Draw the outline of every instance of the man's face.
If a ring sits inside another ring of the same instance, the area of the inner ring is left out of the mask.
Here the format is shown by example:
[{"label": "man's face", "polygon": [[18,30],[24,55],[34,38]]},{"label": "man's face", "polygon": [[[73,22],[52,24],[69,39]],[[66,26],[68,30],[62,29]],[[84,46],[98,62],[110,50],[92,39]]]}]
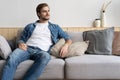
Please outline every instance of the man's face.
[{"label": "man's face", "polygon": [[48,6],[44,7],[41,9],[41,11],[39,15],[40,15],[40,19],[43,20],[49,20],[50,16],[50,10]]}]

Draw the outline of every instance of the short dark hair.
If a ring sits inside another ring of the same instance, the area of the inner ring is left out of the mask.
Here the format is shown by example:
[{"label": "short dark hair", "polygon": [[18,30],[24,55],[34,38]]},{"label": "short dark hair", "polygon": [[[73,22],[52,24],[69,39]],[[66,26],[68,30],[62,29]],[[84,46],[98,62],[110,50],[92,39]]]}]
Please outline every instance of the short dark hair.
[{"label": "short dark hair", "polygon": [[49,7],[47,3],[43,3],[39,4],[36,8],[36,12],[38,17],[40,18],[41,17],[37,14],[40,13],[42,8],[48,6]]}]

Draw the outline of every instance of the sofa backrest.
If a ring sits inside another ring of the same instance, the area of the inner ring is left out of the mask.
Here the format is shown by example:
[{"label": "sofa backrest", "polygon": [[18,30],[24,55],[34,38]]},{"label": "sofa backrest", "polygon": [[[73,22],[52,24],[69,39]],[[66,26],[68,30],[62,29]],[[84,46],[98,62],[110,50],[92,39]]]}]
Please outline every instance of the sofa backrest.
[{"label": "sofa backrest", "polygon": [[[11,40],[17,36],[18,32],[18,31],[23,29],[23,27],[1,27],[0,30],[0,35],[4,36],[7,40]],[[62,27],[63,30],[67,32],[78,32],[90,30],[101,30],[106,28],[101,28],[87,27]],[[115,27],[115,31],[120,31],[120,27]]]},{"label": "sofa backrest", "polygon": [[18,30],[24,29],[22,28],[0,28],[0,35],[4,36],[7,40],[11,40],[15,38],[17,36]]}]

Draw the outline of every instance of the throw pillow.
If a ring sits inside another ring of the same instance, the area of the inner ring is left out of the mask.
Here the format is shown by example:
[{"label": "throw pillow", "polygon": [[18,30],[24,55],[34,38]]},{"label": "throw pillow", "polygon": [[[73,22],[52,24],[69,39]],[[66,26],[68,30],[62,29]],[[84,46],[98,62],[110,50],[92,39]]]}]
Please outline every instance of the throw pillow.
[{"label": "throw pillow", "polygon": [[61,39],[51,48],[50,52],[53,56],[60,57],[59,53],[62,47],[65,43],[65,40],[63,39]]},{"label": "throw pillow", "polygon": [[114,32],[114,37],[112,47],[112,54],[116,55],[120,55],[120,32]]},{"label": "throw pillow", "polygon": [[79,56],[83,55],[87,49],[89,42],[90,41],[82,41],[80,42],[74,42],[69,46],[68,51],[68,55],[67,53],[65,57]]},{"label": "throw pillow", "polygon": [[[69,46],[68,51],[68,55],[67,53],[65,57],[79,56],[85,54],[83,53],[87,50],[88,44],[90,42],[86,41],[83,41],[79,42],[74,42]],[[62,47],[65,43],[65,40],[64,39],[60,39],[51,49],[51,54],[55,56],[60,58],[61,56],[60,57],[59,53]]]},{"label": "throw pillow", "polygon": [[4,37],[0,35],[0,55],[3,59],[7,59],[7,58],[12,51],[7,41]]},{"label": "throw pillow", "polygon": [[87,50],[86,53],[91,54],[100,54],[104,55],[102,54],[107,55],[112,54],[112,45],[114,34],[114,27],[110,28],[109,28],[102,30],[95,30],[87,31],[83,32],[83,37],[84,41],[89,40],[89,45]]}]

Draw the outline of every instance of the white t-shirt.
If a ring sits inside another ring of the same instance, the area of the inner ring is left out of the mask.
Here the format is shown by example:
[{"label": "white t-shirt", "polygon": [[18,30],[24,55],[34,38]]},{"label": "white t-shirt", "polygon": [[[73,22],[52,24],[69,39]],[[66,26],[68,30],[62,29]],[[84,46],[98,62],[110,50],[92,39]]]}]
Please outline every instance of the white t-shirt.
[{"label": "white t-shirt", "polygon": [[33,32],[31,36],[26,43],[28,46],[33,46],[38,47],[43,50],[46,51],[48,51],[50,46],[52,45],[51,36],[51,35],[50,31],[48,27],[48,23],[38,23],[37,22],[36,27]]}]

